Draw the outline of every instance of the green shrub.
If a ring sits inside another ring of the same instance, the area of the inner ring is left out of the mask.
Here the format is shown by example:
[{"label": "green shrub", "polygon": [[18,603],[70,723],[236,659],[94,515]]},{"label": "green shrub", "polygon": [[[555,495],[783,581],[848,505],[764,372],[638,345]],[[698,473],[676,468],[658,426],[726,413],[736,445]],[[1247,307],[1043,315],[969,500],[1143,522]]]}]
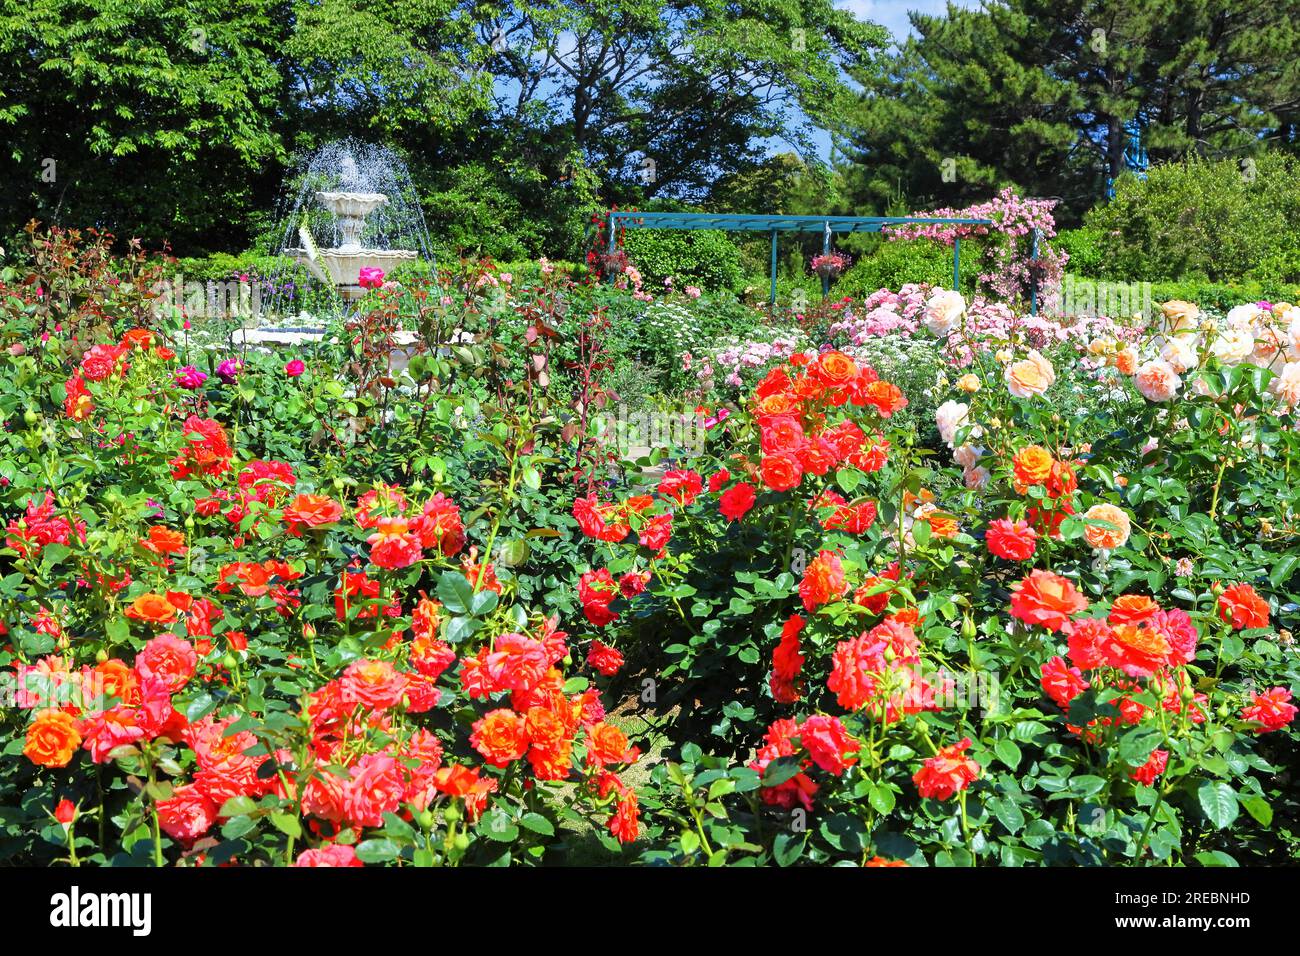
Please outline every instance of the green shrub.
[{"label": "green shrub", "polygon": [[1216,283],[1196,281],[1184,282],[1158,282],[1152,284],[1152,301],[1158,303],[1177,299],[1196,303],[1203,308],[1226,311],[1237,305],[1258,301],[1284,301],[1295,302],[1300,301],[1300,283],[1262,282],[1251,280],[1242,280],[1233,282]]},{"label": "green shrub", "polygon": [[[1102,252],[1095,267],[1098,278],[1146,281],[1173,281],[1201,277],[1218,283],[1246,278],[1266,282],[1300,282],[1300,163],[1279,153],[1265,153],[1253,159],[1211,162],[1197,159],[1151,167],[1145,180],[1126,175],[1117,182],[1115,199],[1088,212],[1084,225],[1096,234]],[[1076,272],[1084,269],[1077,263],[1071,263]]]},{"label": "green shrub", "polygon": [[[906,283],[926,283],[947,287],[952,285],[953,255],[952,249],[932,240],[883,241],[874,252],[859,259],[833,284],[832,291],[835,296],[849,295],[855,298],[864,298],[881,288],[896,290]],[[962,291],[973,292],[978,272],[978,250],[976,242],[963,243],[961,277]]]},{"label": "green shrub", "polygon": [[1099,229],[1085,226],[1076,229],[1060,231],[1055,240],[1058,247],[1068,254],[1068,268],[1071,273],[1079,276],[1095,278],[1100,276],[1106,254],[1106,245],[1103,234]]},{"label": "green shrub", "polygon": [[276,275],[292,265],[291,259],[266,255],[254,249],[238,254],[217,253],[203,257],[178,259],[174,265],[171,275],[182,276],[187,281],[224,281],[240,275],[265,276]]},{"label": "green shrub", "polygon": [[738,249],[725,232],[715,230],[681,231],[631,229],[626,232],[624,248],[629,259],[641,273],[647,286],[661,288],[665,279],[671,277],[679,290],[691,284],[708,291],[733,290],[743,277]]}]

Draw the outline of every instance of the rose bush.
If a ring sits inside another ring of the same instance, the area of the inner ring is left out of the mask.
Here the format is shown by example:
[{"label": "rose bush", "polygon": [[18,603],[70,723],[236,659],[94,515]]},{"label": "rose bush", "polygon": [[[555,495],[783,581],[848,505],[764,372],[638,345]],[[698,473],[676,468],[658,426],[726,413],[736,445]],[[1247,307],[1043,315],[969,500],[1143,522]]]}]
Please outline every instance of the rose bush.
[{"label": "rose bush", "polygon": [[106,240],[35,232],[28,264],[1,273],[0,492],[6,526],[0,568],[5,754],[0,856],[16,863],[343,866],[574,862],[976,865],[1284,862],[1297,855],[1300,805],[1287,781],[1295,765],[1296,607],[1294,309],[1253,307],[1213,322],[1176,305],[1153,327],[1051,336],[1032,323],[974,321],[957,297],[934,297],[914,327],[963,345],[960,374],[935,382],[922,430],[904,388],[849,351],[814,348],[838,316],[744,365],[732,407],[700,406],[703,447],[656,447],[635,463],[610,438],[612,324],[641,301],[551,275],[522,284],[481,263],[429,280],[379,284],[317,344],[291,354],[240,350],[152,300],[157,265],[139,252],[110,256]]}]

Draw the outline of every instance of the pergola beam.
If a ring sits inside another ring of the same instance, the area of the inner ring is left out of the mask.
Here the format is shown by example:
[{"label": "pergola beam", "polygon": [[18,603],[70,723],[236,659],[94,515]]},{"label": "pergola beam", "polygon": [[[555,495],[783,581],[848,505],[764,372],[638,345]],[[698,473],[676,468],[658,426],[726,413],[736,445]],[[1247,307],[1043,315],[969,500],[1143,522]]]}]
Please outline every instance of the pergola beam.
[{"label": "pergola beam", "polygon": [[[685,230],[713,229],[727,231],[769,231],[771,236],[770,277],[770,304],[776,303],[777,239],[780,232],[823,233],[823,252],[829,252],[831,235],[840,233],[881,232],[886,226],[915,224],[924,225],[994,225],[993,220],[955,217],[896,217],[818,216],[612,211],[607,214],[609,253],[616,249],[615,235],[618,225],[626,228]],[[953,260],[953,285],[956,290],[960,282],[960,238],[955,238]],[[829,294],[829,279],[823,275],[823,298]]]}]

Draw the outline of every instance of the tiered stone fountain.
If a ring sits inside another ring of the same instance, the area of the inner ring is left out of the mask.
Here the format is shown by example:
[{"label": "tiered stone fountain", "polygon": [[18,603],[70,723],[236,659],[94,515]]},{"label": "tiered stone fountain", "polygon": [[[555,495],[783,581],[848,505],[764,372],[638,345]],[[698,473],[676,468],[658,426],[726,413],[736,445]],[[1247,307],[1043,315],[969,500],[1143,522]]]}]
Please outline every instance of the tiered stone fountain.
[{"label": "tiered stone fountain", "polygon": [[[386,149],[348,140],[328,144],[306,159],[292,180],[295,184],[282,210],[280,240],[272,252],[306,269],[315,280],[337,290],[345,310],[368,292],[360,283],[362,271],[371,267],[387,275],[400,266],[428,256],[429,244],[423,218],[409,175],[399,158]],[[286,265],[281,274],[269,278],[269,294],[263,296],[247,327],[234,332],[235,344],[263,347],[294,346],[320,340],[325,333],[325,318],[302,310],[302,270]],[[415,340],[415,333],[399,332],[397,337],[404,346]]]},{"label": "tiered stone fountain", "polygon": [[318,202],[334,216],[341,239],[339,246],[317,250],[306,225],[298,227],[302,247],[285,250],[288,255],[305,265],[320,281],[335,285],[345,300],[355,301],[367,291],[359,285],[360,271],[365,268],[379,268],[386,274],[401,263],[415,260],[418,256],[417,251],[401,249],[365,249],[361,244],[366,215],[388,203],[388,196],[382,193],[317,191],[315,195]]}]

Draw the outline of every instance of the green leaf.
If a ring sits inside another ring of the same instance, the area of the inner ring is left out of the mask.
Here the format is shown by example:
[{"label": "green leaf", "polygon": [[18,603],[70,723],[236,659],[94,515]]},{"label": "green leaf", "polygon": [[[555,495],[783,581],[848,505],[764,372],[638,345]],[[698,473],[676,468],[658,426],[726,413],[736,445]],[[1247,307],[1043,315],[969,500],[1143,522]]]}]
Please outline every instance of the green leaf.
[{"label": "green leaf", "polygon": [[519,822],[523,827],[541,835],[550,836],[555,834],[554,826],[550,820],[540,814],[534,812],[530,812],[523,815]]},{"label": "green leaf", "polygon": [[469,609],[471,614],[481,617],[491,613],[496,607],[498,603],[498,596],[495,591],[485,590],[474,594],[471,600]]},{"label": "green leaf", "polygon": [[1238,864],[1234,858],[1222,851],[1215,850],[1197,853],[1195,857],[1198,862],[1207,867],[1238,867]]},{"label": "green leaf", "polygon": [[437,588],[437,594],[440,601],[450,612],[457,614],[469,613],[474,594],[473,588],[464,575],[454,571],[449,570],[443,572],[438,581]]},{"label": "green leaf", "polygon": [[302,833],[301,823],[297,815],[276,812],[271,814],[270,819],[273,825],[283,833],[292,838],[297,839],[301,837]]},{"label": "green leaf", "polygon": [[1270,827],[1273,819],[1273,811],[1269,803],[1264,798],[1253,795],[1248,795],[1237,798],[1239,802],[1255,820],[1265,827]]},{"label": "green leaf", "polygon": [[1224,829],[1232,824],[1238,816],[1239,806],[1235,791],[1226,783],[1205,780],[1198,788],[1197,794],[1200,805],[1207,818],[1219,829]]},{"label": "green leaf", "polygon": [[888,815],[893,809],[895,805],[895,795],[890,788],[873,783],[869,796],[870,805],[881,815]]},{"label": "green leaf", "polygon": [[396,841],[386,838],[377,838],[363,841],[355,847],[358,859],[367,864],[391,861],[400,855],[401,847]]},{"label": "green leaf", "polygon": [[773,856],[778,865],[784,867],[793,865],[803,853],[806,843],[806,835],[783,831],[776,836],[773,845]]},{"label": "green leaf", "polygon": [[770,762],[764,770],[762,781],[763,787],[774,787],[791,779],[801,772],[801,762],[799,758],[794,756],[787,757],[780,757]]},{"label": "green leaf", "polygon": [[1138,727],[1126,732],[1119,740],[1119,753],[1122,759],[1131,767],[1140,767],[1148,761],[1152,752],[1162,740],[1162,734],[1156,729]]},{"label": "green leaf", "polygon": [[1022,753],[1017,744],[1008,738],[1002,738],[995,743],[994,750],[999,759],[1013,771],[1017,768],[1022,758]]}]

